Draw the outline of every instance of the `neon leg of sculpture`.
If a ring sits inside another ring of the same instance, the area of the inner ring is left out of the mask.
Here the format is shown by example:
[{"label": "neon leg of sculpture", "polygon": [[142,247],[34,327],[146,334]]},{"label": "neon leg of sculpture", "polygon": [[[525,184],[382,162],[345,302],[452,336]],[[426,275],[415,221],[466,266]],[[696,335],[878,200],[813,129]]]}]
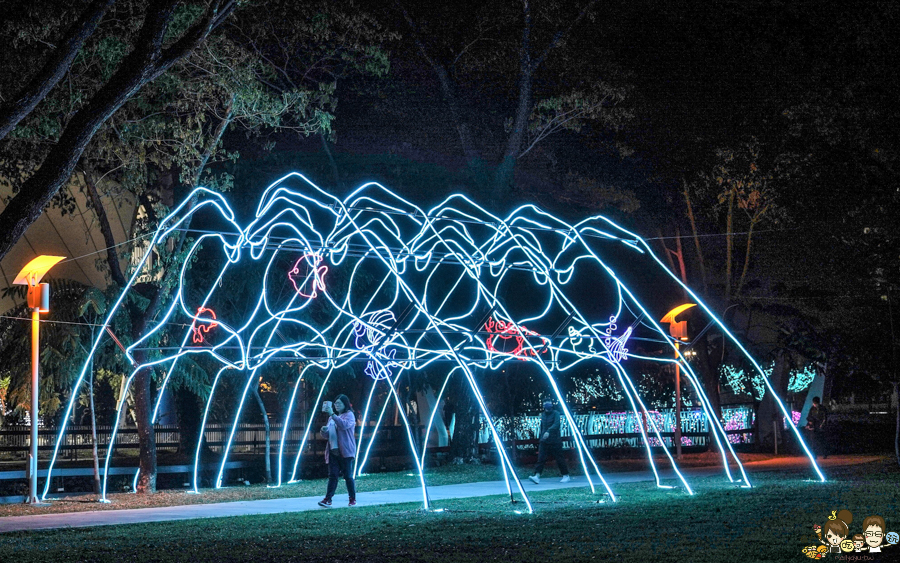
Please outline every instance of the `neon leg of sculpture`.
[{"label": "neon leg of sculpture", "polygon": [[105,458],[104,467],[104,476],[102,484],[100,502],[109,502],[106,498],[106,491],[109,472],[109,466],[111,455],[115,445],[115,440],[121,417],[123,411],[127,400],[127,395],[130,389],[130,384],[137,373],[144,366],[138,366],[129,376],[124,383],[113,429]]},{"label": "neon leg of sculpture", "polygon": [[290,430],[290,422],[294,404],[298,390],[306,370],[314,366],[316,364],[307,364],[300,373],[298,379],[295,384],[287,410],[282,428],[282,434],[280,439],[279,450],[277,465],[277,470],[278,474],[276,487],[282,486],[283,457],[285,442]]},{"label": "neon leg of sculpture", "polygon": [[204,409],[204,413],[201,421],[196,450],[192,478],[193,492],[199,494],[198,469],[202,448],[203,440],[205,436],[205,429],[212,400],[215,391],[219,380],[223,372],[230,368],[222,367],[217,373],[211,387],[209,396]]},{"label": "neon leg of sculpture", "polygon": [[[360,429],[360,434],[357,445],[357,452],[362,451],[362,444],[365,432],[369,409],[376,389],[378,380],[374,378],[370,390],[363,413]],[[358,454],[354,460],[353,474],[355,478],[359,476],[359,456]],[[380,421],[380,416],[378,420]]]},{"label": "neon leg of sculpture", "polygon": [[227,441],[223,449],[222,458],[219,471],[215,483],[214,488],[221,488],[225,468],[232,441],[237,427],[239,423],[246,397],[251,385],[255,382],[258,386],[259,382],[256,376],[257,368],[250,370],[250,374],[244,387],[232,427],[229,433]]},{"label": "neon leg of sculpture", "polygon": [[[725,447],[729,451],[736,462],[741,473],[743,480],[747,487],[752,486],[744,467],[733,448],[724,429],[719,420],[717,414],[714,413],[708,399],[703,391],[698,378],[685,362],[684,364],[686,376],[698,392],[698,397],[705,412],[707,417],[707,422],[712,421],[711,427],[713,435],[719,448],[722,452],[725,469],[726,474],[730,481],[734,482],[727,460],[724,453]],[[722,439],[718,438],[721,434]]]},{"label": "neon leg of sculpture", "polygon": [[309,421],[305,428],[293,467],[289,483],[296,482],[295,478],[297,470],[306,441],[321,402],[321,398],[323,394],[334,368],[333,363],[322,384],[310,415]]},{"label": "neon leg of sculpture", "polygon": [[[650,465],[655,477],[657,487],[662,487],[659,475],[654,462],[649,439],[641,422],[642,418],[640,412],[635,404],[630,390],[623,378],[623,374],[616,368],[616,372],[623,390],[631,406],[638,423],[638,428],[641,434],[642,438],[647,454]],[[615,363],[609,362],[615,368]]]},{"label": "neon leg of sculpture", "polygon": [[669,448],[665,447],[665,443],[658,428],[656,423],[651,416],[646,406],[640,398],[637,390],[630,378],[625,373],[622,367],[618,364],[618,369],[625,375],[624,379],[630,387],[641,408],[643,413],[662,447],[662,449],[668,458],[674,471],[683,484],[689,494],[693,496],[693,491],[678,468],[676,463],[669,450]]},{"label": "neon leg of sculpture", "polygon": [[[432,410],[429,420],[424,440],[424,443],[427,444],[430,434],[431,427],[432,427],[435,415],[439,407],[442,396],[451,377],[454,371],[459,368],[457,367],[450,371],[445,379],[445,380],[435,401],[435,406]],[[420,464],[424,465],[425,452],[423,448]]]},{"label": "neon leg of sculpture", "polygon": [[[386,411],[391,402],[392,395],[389,394],[382,406],[381,410],[371,433],[365,453],[362,460],[359,464],[359,473],[364,469],[376,438],[376,434]],[[402,373],[401,370],[393,380],[393,385],[396,386]]]},{"label": "neon leg of sculpture", "polygon": [[[413,454],[413,458],[416,463],[422,489],[423,497],[423,509],[429,510],[429,500],[427,492],[427,487],[424,479],[423,466],[419,462],[414,439],[411,432],[404,408],[399,408],[398,411],[404,424],[406,431],[410,447]],[[391,383],[389,378],[385,378],[385,381],[388,381],[392,393],[398,405],[403,405],[393,384]]]}]

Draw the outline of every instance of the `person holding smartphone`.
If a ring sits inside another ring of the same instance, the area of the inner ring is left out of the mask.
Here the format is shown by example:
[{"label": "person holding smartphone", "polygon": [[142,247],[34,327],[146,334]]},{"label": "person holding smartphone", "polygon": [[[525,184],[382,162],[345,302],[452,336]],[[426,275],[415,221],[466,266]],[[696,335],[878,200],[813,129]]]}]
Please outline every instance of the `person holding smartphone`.
[{"label": "person holding smartphone", "polygon": [[329,476],[325,498],[317,503],[323,507],[332,507],[332,499],[337,487],[339,477],[343,474],[349,497],[349,507],[356,506],[356,496],[355,483],[353,477],[353,462],[356,455],[355,429],[356,423],[351,403],[345,394],[339,394],[332,403],[327,401],[323,403],[323,410],[328,416],[328,423],[321,427],[321,435],[328,440],[325,454],[325,460],[328,467]]}]

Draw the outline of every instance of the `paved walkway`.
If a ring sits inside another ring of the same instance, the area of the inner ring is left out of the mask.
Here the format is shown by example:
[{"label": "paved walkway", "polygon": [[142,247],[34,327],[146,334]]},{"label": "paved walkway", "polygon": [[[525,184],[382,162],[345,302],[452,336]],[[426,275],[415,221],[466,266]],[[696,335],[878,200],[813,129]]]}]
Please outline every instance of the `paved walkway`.
[{"label": "paved walkway", "polygon": [[[310,497],[260,500],[164,507],[32,515],[0,518],[0,533],[16,531],[129,524],[192,519],[281,513],[323,509],[316,504],[321,496]],[[430,501],[460,498],[467,498],[506,494],[504,481],[493,481],[428,487]],[[358,493],[358,506],[382,505],[422,501],[422,489],[417,488]],[[745,463],[748,472],[776,471],[808,465],[806,458],[777,458],[764,461]],[[546,476],[538,486],[525,479],[523,483],[527,492],[589,486],[583,476],[566,483],[560,483],[558,477]],[[652,471],[603,474],[609,484],[654,481]],[[819,461],[824,468],[842,465],[852,465],[876,461],[880,457],[839,456]],[[682,474],[692,477],[723,475],[722,467],[682,468]],[[334,496],[334,507],[347,507],[347,494]],[[661,476],[665,480],[677,478],[673,471],[662,471]],[[602,485],[595,480],[595,486],[602,490]]]}]

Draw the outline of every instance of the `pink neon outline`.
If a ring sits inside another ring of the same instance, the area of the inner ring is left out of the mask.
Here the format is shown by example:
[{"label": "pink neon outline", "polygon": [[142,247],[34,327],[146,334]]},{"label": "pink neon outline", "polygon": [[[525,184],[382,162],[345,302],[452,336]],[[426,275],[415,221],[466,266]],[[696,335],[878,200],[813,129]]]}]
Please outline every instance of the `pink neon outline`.
[{"label": "pink neon outline", "polygon": [[[328,266],[323,266],[319,267],[319,263],[322,261],[322,257],[316,253],[305,253],[298,259],[292,268],[288,273],[288,278],[290,279],[295,290],[301,296],[309,298],[317,298],[317,289],[324,291],[326,290],[324,277],[328,270]],[[294,275],[299,276],[300,272],[299,267],[302,261],[310,257],[315,259],[313,267],[315,273],[312,283],[312,290],[311,294],[304,293],[298,285]]]}]

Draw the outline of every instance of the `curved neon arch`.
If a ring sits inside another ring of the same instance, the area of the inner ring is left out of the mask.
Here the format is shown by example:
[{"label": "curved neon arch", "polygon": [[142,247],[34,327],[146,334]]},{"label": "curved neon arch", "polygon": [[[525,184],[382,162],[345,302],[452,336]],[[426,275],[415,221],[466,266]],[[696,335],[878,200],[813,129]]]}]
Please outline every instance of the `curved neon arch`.
[{"label": "curved neon arch", "polygon": [[[507,493],[514,499],[514,487],[531,512],[533,507],[508,457],[477,382],[476,370],[496,370],[509,361],[529,363],[545,376],[571,430],[575,448],[592,491],[596,477],[613,500],[617,499],[592,457],[556,382],[556,376],[587,362],[603,362],[613,371],[635,415],[643,415],[660,444],[663,438],[627,371],[629,338],[651,336],[676,351],[676,358],[640,358],[661,362],[677,362],[696,391],[722,456],[726,478],[749,488],[749,479],[711,408],[697,377],[651,312],[602,257],[611,251],[650,264],[655,274],[682,287],[756,369],[775,395],[762,369],[729,330],[693,292],[669,272],[643,239],[599,215],[571,224],[528,204],[500,219],[462,195],[452,195],[427,212],[375,182],[364,184],[341,200],[297,173],[288,174],[265,189],[251,224],[242,227],[222,195],[198,187],[186,201],[197,198],[197,206],[179,205],[162,221],[149,246],[163,244],[192,214],[211,212],[226,228],[198,236],[190,252],[195,256],[202,245],[222,249],[222,266],[212,285],[189,293],[204,296],[196,303],[186,297],[188,259],[161,318],[125,352],[134,369],[125,381],[126,391],[140,369],[167,367],[153,414],[154,422],[169,378],[185,355],[206,354],[220,363],[204,413],[193,473],[193,489],[198,492],[199,451],[212,398],[222,377],[244,377],[243,390],[215,483],[220,487],[230,447],[250,385],[268,362],[287,359],[303,364],[282,427],[288,429],[300,380],[311,369],[325,373],[314,407],[309,416],[288,480],[295,480],[304,447],[325,388],[334,370],[360,361],[373,382],[364,410],[355,473],[363,470],[376,433],[365,434],[376,386],[386,384],[389,395],[377,418],[376,429],[391,399],[401,403],[396,388],[400,375],[434,365],[448,366],[436,406],[451,377],[462,377],[471,389],[500,456]],[[216,315],[219,284],[233,264],[255,263],[264,273],[259,294],[247,298],[255,307],[245,318],[231,319]],[[148,348],[152,336],[180,319],[186,322],[178,347],[157,350],[159,358],[135,366],[133,351]],[[418,471],[425,508],[430,504],[423,470],[427,435],[419,452],[402,408],[400,410]],[[574,286],[587,271],[612,296],[583,305],[585,291]],[[108,327],[142,271],[148,250],[103,323]],[[819,478],[825,479],[779,398],[775,398]],[[94,354],[106,335],[100,330],[71,395],[73,401]],[[277,485],[281,486],[285,471],[285,431],[278,446]],[[649,432],[640,428],[657,485],[664,488],[651,453]],[[307,310],[313,303],[329,312],[329,322],[314,323]],[[56,442],[42,498],[46,498],[53,466],[66,428],[64,423]],[[694,493],[668,451],[663,448],[685,492]],[[358,280],[381,275],[374,291]],[[115,441],[115,429],[104,459],[108,469]],[[730,455],[742,474],[736,480],[729,467]],[[73,404],[70,400],[62,420],[68,420]],[[436,412],[432,410],[427,428],[429,432]],[[107,498],[105,473],[102,499]]]}]

